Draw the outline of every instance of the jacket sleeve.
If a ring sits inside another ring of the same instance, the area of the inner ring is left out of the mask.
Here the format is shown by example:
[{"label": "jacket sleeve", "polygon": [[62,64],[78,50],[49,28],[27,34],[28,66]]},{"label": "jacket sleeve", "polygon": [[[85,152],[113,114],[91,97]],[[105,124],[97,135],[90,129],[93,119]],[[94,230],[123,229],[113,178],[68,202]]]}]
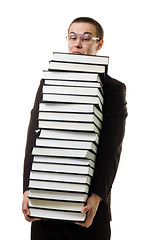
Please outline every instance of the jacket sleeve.
[{"label": "jacket sleeve", "polygon": [[37,135],[36,131],[38,128],[38,118],[39,104],[41,100],[42,96],[42,90],[43,82],[41,79],[40,85],[37,92],[33,109],[31,111],[30,120],[28,128],[27,139],[25,153],[24,164],[23,181],[23,191],[24,193],[27,189],[28,191],[29,179],[30,172],[32,165],[32,159],[33,161],[32,150],[35,143]]},{"label": "jacket sleeve", "polygon": [[104,96],[103,119],[102,128],[98,148],[96,160],[94,176],[93,177],[90,188],[90,193],[94,193],[100,196],[102,200],[106,200],[110,193],[114,179],[115,178],[119,162],[122,146],[123,139],[125,131],[125,120],[127,116],[126,99],[125,101],[126,92],[126,88],[124,84],[117,81],[118,83],[114,84],[110,87],[106,85],[104,89]]}]

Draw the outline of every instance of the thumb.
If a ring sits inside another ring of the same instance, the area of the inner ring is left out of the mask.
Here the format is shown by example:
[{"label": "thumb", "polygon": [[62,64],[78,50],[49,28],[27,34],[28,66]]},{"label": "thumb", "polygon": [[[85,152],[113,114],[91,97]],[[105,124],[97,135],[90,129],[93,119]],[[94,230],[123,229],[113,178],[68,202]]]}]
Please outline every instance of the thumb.
[{"label": "thumb", "polygon": [[81,213],[84,214],[88,212],[89,210],[89,206],[87,205],[85,206],[81,209]]}]

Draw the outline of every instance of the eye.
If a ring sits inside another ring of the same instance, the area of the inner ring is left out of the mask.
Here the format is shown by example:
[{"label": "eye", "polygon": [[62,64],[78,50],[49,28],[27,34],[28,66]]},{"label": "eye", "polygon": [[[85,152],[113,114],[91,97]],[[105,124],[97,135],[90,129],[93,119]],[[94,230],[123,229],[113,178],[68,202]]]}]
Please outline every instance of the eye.
[{"label": "eye", "polygon": [[86,34],[84,36],[83,34],[82,41],[87,42],[91,41],[92,37],[90,35]]},{"label": "eye", "polygon": [[69,40],[75,41],[77,38],[77,36],[73,34],[72,34],[70,35],[69,36]]}]

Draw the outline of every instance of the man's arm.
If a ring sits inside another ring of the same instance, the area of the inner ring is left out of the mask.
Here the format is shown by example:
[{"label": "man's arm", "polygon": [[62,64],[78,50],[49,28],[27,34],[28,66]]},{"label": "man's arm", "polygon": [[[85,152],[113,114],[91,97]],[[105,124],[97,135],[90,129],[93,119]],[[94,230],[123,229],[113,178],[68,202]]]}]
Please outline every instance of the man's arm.
[{"label": "man's arm", "polygon": [[125,85],[107,76],[109,81],[113,81],[113,84],[106,84],[104,88],[105,95],[103,113],[103,122],[101,134],[98,149],[96,160],[94,175],[91,183],[90,190],[91,195],[88,199],[86,206],[83,207],[81,211],[83,213],[87,213],[87,217],[85,223],[76,223],[85,227],[89,227],[92,223],[97,211],[100,201],[103,200],[105,201],[109,195],[117,170],[119,162],[122,146],[123,139],[125,131],[125,120],[127,116],[126,99],[125,100],[126,94],[126,89]]},{"label": "man's arm", "polygon": [[34,106],[31,112],[30,120],[28,128],[27,139],[25,153],[24,165],[23,180],[23,191],[24,193],[27,189],[28,191],[29,180],[29,176],[32,164],[33,157],[32,154],[32,150],[35,144],[36,139],[37,135],[36,131],[38,128],[38,118],[39,104],[41,100],[42,96],[42,91],[43,81],[41,81],[36,96]]},{"label": "man's arm", "polygon": [[125,100],[126,94],[126,88],[124,84],[112,79],[108,75],[108,79],[114,83],[110,86],[110,84],[106,84],[104,88],[105,96],[104,100],[103,117],[103,121],[101,134],[98,148],[94,174],[90,188],[90,192],[96,194],[102,198],[102,200],[106,200],[111,190],[112,186],[118,167],[122,146],[123,139],[125,131],[125,120],[127,116],[126,99]]},{"label": "man's arm", "polygon": [[39,104],[41,100],[42,94],[42,89],[43,81],[41,81],[41,82],[36,95],[34,106],[31,112],[30,122],[29,124],[27,136],[27,140],[25,154],[24,164],[23,183],[23,192],[22,211],[26,220],[29,221],[33,221],[40,220],[37,218],[32,218],[28,217],[29,213],[28,205],[29,201],[28,197],[28,192],[29,178],[30,172],[32,165],[33,156],[32,155],[32,150],[36,140],[37,135],[36,131],[38,128],[38,116]]}]

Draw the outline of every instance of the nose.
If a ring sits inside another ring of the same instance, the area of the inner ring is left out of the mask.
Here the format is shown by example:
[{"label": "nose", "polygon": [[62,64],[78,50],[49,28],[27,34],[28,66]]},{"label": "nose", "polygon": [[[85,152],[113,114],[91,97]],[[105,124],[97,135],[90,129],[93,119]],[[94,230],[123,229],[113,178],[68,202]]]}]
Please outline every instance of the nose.
[{"label": "nose", "polygon": [[77,37],[77,38],[74,44],[77,48],[81,48],[82,47],[82,43],[80,37]]}]

